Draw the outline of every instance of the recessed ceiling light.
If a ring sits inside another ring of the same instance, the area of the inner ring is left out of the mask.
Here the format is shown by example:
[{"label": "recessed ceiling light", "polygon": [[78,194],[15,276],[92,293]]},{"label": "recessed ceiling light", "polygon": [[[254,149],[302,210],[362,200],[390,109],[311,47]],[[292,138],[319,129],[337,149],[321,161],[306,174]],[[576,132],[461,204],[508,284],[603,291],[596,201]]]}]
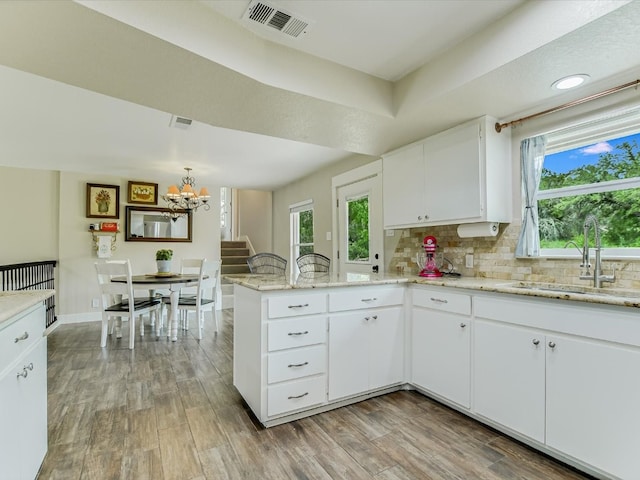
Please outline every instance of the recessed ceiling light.
[{"label": "recessed ceiling light", "polygon": [[578,86],[582,84],[591,77],[587,74],[574,74],[557,80],[552,84],[552,88],[560,90],[564,90],[573,88]]}]

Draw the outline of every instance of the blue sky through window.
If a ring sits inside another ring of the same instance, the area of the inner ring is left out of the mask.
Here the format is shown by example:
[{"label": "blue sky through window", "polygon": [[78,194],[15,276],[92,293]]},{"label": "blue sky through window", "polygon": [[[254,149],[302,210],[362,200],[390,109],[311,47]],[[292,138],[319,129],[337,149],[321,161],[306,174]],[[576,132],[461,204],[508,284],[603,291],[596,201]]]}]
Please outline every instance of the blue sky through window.
[{"label": "blue sky through window", "polygon": [[614,152],[621,143],[635,141],[640,147],[640,133],[635,134],[587,146],[561,152],[545,156],[544,165],[545,168],[555,173],[565,173],[583,165],[596,164],[603,153]]}]

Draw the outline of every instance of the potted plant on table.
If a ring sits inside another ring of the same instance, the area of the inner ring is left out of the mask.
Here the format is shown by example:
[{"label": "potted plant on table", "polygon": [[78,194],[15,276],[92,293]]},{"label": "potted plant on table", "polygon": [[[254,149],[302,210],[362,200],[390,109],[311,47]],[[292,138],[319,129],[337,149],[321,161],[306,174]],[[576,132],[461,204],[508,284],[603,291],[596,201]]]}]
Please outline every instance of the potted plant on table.
[{"label": "potted plant on table", "polygon": [[161,249],[156,251],[156,255],[157,271],[159,273],[171,273],[171,260],[174,252],[170,249]]}]

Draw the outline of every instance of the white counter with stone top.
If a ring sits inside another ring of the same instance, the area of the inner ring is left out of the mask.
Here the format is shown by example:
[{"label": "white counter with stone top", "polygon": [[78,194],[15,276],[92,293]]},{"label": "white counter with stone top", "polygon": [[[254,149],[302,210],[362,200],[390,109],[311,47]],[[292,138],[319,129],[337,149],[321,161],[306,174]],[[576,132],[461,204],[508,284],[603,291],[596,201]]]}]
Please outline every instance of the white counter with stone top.
[{"label": "white counter with stone top", "polygon": [[13,317],[31,306],[41,302],[54,295],[55,290],[49,289],[41,290],[7,291],[0,292],[0,329],[4,328],[4,323]]},{"label": "white counter with stone top", "polygon": [[279,275],[239,274],[224,275],[224,278],[235,284],[259,291],[269,291],[374,285],[407,284],[421,284],[491,292],[512,294],[537,297],[640,308],[640,290],[617,289],[614,284],[600,289],[592,288],[586,281],[578,285],[517,281],[490,278],[445,276],[438,278],[429,278],[392,274],[358,273],[347,272],[339,274],[309,274],[301,275],[294,281],[290,281],[287,277]]}]

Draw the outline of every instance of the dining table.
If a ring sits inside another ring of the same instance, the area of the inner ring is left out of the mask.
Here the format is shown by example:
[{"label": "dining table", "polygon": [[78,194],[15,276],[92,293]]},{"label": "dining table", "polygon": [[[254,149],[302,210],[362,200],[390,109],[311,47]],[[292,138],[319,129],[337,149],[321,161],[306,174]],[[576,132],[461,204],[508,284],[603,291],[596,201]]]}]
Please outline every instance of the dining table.
[{"label": "dining table", "polygon": [[[170,292],[170,306],[168,318],[169,326],[169,335],[172,341],[177,341],[178,323],[178,309],[180,290],[198,283],[200,276],[197,274],[148,274],[134,275],[131,277],[134,290],[149,290],[150,297],[155,297],[156,290],[168,289]],[[126,277],[115,277],[110,280],[116,282],[127,283]]]}]

